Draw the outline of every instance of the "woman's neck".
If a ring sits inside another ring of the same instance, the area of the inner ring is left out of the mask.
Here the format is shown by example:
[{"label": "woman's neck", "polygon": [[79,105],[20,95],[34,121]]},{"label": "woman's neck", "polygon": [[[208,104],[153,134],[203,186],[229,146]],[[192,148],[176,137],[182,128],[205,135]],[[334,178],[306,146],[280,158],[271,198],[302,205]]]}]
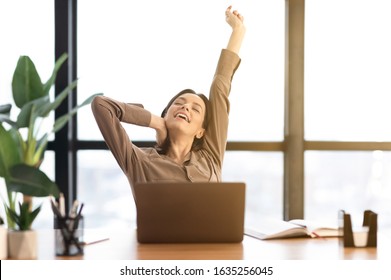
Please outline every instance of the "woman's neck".
[{"label": "woman's neck", "polygon": [[189,153],[191,151],[192,143],[186,142],[171,142],[171,144],[166,155],[177,163],[179,164],[183,164],[184,160],[185,162],[186,157]]}]

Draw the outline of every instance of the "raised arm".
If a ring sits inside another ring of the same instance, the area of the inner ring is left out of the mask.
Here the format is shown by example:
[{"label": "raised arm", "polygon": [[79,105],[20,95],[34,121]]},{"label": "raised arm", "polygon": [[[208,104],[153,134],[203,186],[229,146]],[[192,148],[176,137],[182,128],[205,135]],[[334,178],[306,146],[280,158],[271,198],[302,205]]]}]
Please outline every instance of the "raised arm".
[{"label": "raised arm", "polygon": [[231,6],[225,10],[226,20],[232,29],[232,31],[226,49],[222,50],[216,69],[212,84],[210,90],[209,98],[210,102],[210,120],[205,137],[205,147],[209,152],[219,167],[221,168],[225,152],[228,129],[228,118],[230,107],[230,103],[228,98],[231,90],[231,83],[236,70],[239,66],[241,60],[238,54],[245,34],[245,28],[243,22],[243,17],[236,11],[231,12]]},{"label": "raised arm", "polygon": [[236,10],[232,11],[231,13],[232,6],[229,6],[226,10],[225,15],[226,13],[226,19],[227,23],[231,26],[232,30],[231,36],[230,36],[227,47],[226,49],[238,54],[241,47],[242,43],[245,33],[245,27],[243,23],[244,17]]}]

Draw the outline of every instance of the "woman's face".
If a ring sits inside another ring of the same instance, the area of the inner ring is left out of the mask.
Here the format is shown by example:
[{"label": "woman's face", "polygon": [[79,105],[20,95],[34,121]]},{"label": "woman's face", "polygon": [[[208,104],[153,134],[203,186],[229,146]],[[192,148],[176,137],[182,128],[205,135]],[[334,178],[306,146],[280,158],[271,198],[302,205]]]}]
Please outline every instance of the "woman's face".
[{"label": "woman's face", "polygon": [[179,132],[187,135],[193,138],[195,137],[200,138],[203,136],[205,129],[202,127],[205,115],[206,106],[202,98],[195,94],[185,93],[176,98],[175,100],[169,108],[164,118],[165,119],[167,128],[170,132],[170,136],[174,136],[174,134]]}]

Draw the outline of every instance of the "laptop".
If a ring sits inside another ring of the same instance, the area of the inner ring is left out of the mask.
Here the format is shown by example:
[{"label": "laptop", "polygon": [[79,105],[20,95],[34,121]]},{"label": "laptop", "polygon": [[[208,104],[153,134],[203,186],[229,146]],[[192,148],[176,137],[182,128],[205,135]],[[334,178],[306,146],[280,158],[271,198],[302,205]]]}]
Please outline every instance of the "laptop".
[{"label": "laptop", "polygon": [[189,183],[176,183],[140,183],[134,186],[137,214],[137,237],[139,243],[228,243],[239,242],[243,241],[244,227],[245,199],[245,183],[235,182]]}]

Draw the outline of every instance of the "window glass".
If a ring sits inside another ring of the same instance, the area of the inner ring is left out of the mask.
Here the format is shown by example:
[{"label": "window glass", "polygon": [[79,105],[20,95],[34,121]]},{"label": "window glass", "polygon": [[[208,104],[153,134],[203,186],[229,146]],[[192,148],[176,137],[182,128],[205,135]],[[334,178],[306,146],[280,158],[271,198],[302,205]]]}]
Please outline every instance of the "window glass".
[{"label": "window glass", "polygon": [[120,228],[135,227],[136,221],[136,214],[134,201],[129,183],[110,151],[78,151],[78,200],[84,203],[83,214],[86,228],[97,228],[101,227]]},{"label": "window glass", "polygon": [[368,152],[349,152],[307,151],[305,155],[305,217],[312,220],[337,220],[337,212],[342,209],[348,212],[354,218],[356,223],[362,223],[363,211],[369,209],[379,214],[378,219],[379,226],[384,227],[391,228],[391,152],[378,151]]},{"label": "window glass", "polygon": [[[152,113],[159,115],[171,97],[183,89],[190,88],[207,95],[221,49],[226,47],[230,33],[230,28],[224,20],[224,11],[230,3],[225,1],[191,0],[187,1],[173,0],[163,1],[87,0],[78,2],[78,73],[79,79],[78,94],[80,101],[93,93],[102,92],[107,96],[126,102],[142,103]],[[242,61],[232,84],[229,139],[240,141],[282,140],[283,136],[284,42],[284,1],[251,1],[232,3],[245,17],[247,32],[240,54]],[[83,110],[78,113],[78,133],[80,139],[103,140],[96,125],[90,110]],[[155,140],[154,132],[149,129],[125,126],[133,140]]]},{"label": "window glass", "polygon": [[[12,95],[12,77],[20,55],[27,55],[32,59],[43,82],[45,82],[50,77],[54,64],[54,1],[42,0],[14,0],[12,1],[0,1],[0,39],[1,43],[0,62],[0,105],[10,103],[14,106]],[[52,213],[50,207],[48,207],[46,198],[33,198],[34,207],[42,204],[42,210],[34,222],[33,227],[37,228],[44,227],[52,227]],[[54,181],[54,153],[47,151],[41,169]],[[3,178],[0,178],[0,195],[5,199],[7,198],[5,184]],[[12,120],[15,120],[20,110],[13,107],[11,113]],[[0,207],[0,216],[5,217],[3,207]],[[46,124],[43,124],[42,131],[43,131]]]},{"label": "window glass", "polygon": [[[83,211],[87,227],[114,227],[118,228],[135,227],[136,223],[136,211],[131,189],[126,177],[120,169],[112,154],[108,151],[78,151],[78,196],[80,201],[86,203]],[[223,172],[223,180],[229,182],[246,182],[246,225],[252,225],[265,216],[282,219],[282,170],[283,166],[281,153],[251,152],[227,152]],[[239,168],[245,166],[246,168]]]},{"label": "window glass", "polygon": [[228,151],[225,155],[225,159],[223,169],[223,181],[234,182],[246,182],[246,226],[255,226],[265,217],[283,219],[283,154],[278,152],[258,152]]},{"label": "window glass", "polygon": [[305,138],[309,140],[369,141],[391,141],[391,129],[387,129],[391,115],[389,108],[391,101],[391,86],[389,82],[391,75],[391,39],[389,35],[391,2],[384,0],[363,1],[351,0],[306,0],[305,37]]},{"label": "window glass", "polygon": [[41,78],[45,82],[50,77],[54,64],[54,1],[40,0],[33,1],[27,0],[14,0],[12,1],[0,1],[0,38],[2,42],[0,56],[0,87],[1,97],[0,104],[8,103],[12,103],[12,90],[11,86],[12,78],[19,56],[26,55],[30,57],[33,61]]}]

